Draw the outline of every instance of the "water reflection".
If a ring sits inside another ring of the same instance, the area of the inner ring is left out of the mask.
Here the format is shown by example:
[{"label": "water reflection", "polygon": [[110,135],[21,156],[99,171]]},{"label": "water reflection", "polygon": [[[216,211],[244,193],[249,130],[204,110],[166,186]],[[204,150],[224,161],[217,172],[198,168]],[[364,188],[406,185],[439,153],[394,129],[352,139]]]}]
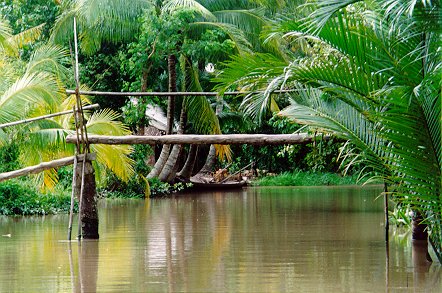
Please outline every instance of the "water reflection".
[{"label": "water reflection", "polygon": [[69,249],[68,249],[71,273],[72,287],[73,288],[72,292],[78,293],[93,292],[97,292],[98,267],[99,261],[99,242],[96,240],[84,240],[78,244],[78,270],[76,273],[73,263],[72,248],[72,244],[68,242]]},{"label": "water reflection", "polygon": [[385,247],[383,221],[382,201],[374,201],[380,190],[345,188],[273,188],[269,189],[253,189],[227,193],[205,193],[180,195],[173,198],[147,201],[130,200],[101,202],[100,211],[100,241],[64,242],[67,226],[67,216],[39,218],[0,218],[0,235],[11,233],[11,237],[0,237],[0,292],[241,292],[441,292],[441,268],[439,264],[420,263],[414,262],[417,251],[407,235],[391,234],[389,247]]}]

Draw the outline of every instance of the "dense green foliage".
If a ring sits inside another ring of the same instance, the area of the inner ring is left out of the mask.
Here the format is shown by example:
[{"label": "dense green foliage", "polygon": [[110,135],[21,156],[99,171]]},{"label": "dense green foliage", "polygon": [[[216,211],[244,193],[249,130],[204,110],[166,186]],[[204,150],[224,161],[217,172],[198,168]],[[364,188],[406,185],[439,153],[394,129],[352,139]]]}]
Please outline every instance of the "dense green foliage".
[{"label": "dense green foliage", "polygon": [[356,184],[357,180],[357,176],[341,176],[335,173],[330,173],[304,172],[296,171],[291,173],[289,172],[285,172],[279,175],[266,177],[259,179],[252,184],[260,186],[311,186],[334,185],[349,185]]},{"label": "dense green foliage", "polygon": [[[2,203],[0,206],[0,214],[5,215],[31,215],[36,214],[41,215],[50,214],[65,213],[69,211],[70,207],[70,192],[64,191],[56,191],[46,194],[42,194],[28,181],[12,180],[0,183],[0,202]],[[76,204],[75,209],[76,211],[78,209]]]},{"label": "dense green foliage", "polygon": [[[282,37],[291,47],[279,47],[279,54],[252,54],[235,57],[217,79],[227,90],[233,87],[251,90],[264,90],[264,92],[249,95],[241,102],[245,112],[259,123],[275,105],[274,91],[281,88],[294,89],[293,93],[288,95],[292,102],[278,114],[307,125],[314,131],[326,131],[348,141],[341,153],[345,167],[363,163],[362,173],[366,179],[383,180],[390,185],[390,193],[395,201],[403,207],[409,207],[415,215],[425,215],[429,227],[430,237],[439,257],[442,258],[441,193],[442,152],[441,141],[441,101],[442,61],[440,45],[441,27],[441,1],[384,0],[372,1],[338,1],[316,0],[304,6],[307,17],[301,19],[286,13],[286,17],[274,24],[267,38]],[[419,216],[414,217],[419,222]]]}]

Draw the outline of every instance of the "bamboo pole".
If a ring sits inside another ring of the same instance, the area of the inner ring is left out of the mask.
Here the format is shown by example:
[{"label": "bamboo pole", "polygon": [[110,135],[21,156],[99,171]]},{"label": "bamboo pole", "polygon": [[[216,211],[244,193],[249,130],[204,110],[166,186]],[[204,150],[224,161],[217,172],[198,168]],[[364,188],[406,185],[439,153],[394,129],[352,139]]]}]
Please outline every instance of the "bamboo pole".
[{"label": "bamboo pole", "polygon": [[68,239],[70,242],[71,238],[72,231],[73,217],[73,213],[75,201],[75,192],[76,180],[75,171],[77,168],[77,156],[78,155],[74,156],[74,164],[73,168],[74,172],[73,171],[72,188],[71,196],[70,209],[69,215],[68,234]]},{"label": "bamboo pole", "polygon": [[[221,93],[223,92],[115,92],[93,91],[79,91],[80,95],[99,96],[168,96],[172,95],[177,96],[221,96],[219,95],[227,96],[232,96],[245,95],[255,93],[263,93],[263,91],[232,91]],[[286,90],[276,90],[271,93],[275,93],[273,94],[290,93],[298,91],[294,89],[288,89]],[[69,95],[76,94],[76,90],[69,90],[69,89],[65,91]]]},{"label": "bamboo pole", "polygon": [[[130,144],[220,144],[224,145],[237,144],[266,145],[299,144],[305,144],[313,142],[313,137],[304,133],[302,134],[236,134],[214,135],[175,135],[153,136],[137,136],[133,135],[123,136],[114,136],[92,135],[89,136],[89,144],[105,144],[109,145]],[[69,135],[65,138],[67,143],[76,143],[75,136]],[[325,136],[324,139],[329,139],[331,136]]]},{"label": "bamboo pole", "polygon": [[[36,121],[50,118],[64,115],[73,113],[75,111],[73,110],[68,110],[66,111],[60,112],[41,116],[33,118],[26,119],[12,122],[3,124],[0,124],[0,129],[17,125]],[[83,107],[84,110],[94,109],[99,108],[99,104],[94,104]]]},{"label": "bamboo pole", "polygon": [[[0,174],[0,182],[3,181],[22,176],[32,174],[36,174],[48,169],[57,168],[73,164],[76,156],[72,156],[47,162],[43,162],[37,165],[31,166],[21,169],[3,173]],[[95,154],[87,154],[88,160],[95,160]],[[79,155],[78,158],[79,162],[84,160],[84,155]]]},{"label": "bamboo pole", "polygon": [[389,208],[388,201],[388,186],[386,182],[384,182],[384,208],[385,226],[385,241],[388,242],[389,238],[389,216],[388,212]]},{"label": "bamboo pole", "polygon": [[[82,213],[83,198],[84,192],[85,170],[85,168],[87,160],[84,160],[82,164],[81,181],[80,190],[79,203],[78,222],[78,239],[81,240],[82,234],[82,219],[81,221]],[[71,187],[75,190],[76,188],[76,186]],[[74,171],[74,178],[75,177],[76,171]]]}]

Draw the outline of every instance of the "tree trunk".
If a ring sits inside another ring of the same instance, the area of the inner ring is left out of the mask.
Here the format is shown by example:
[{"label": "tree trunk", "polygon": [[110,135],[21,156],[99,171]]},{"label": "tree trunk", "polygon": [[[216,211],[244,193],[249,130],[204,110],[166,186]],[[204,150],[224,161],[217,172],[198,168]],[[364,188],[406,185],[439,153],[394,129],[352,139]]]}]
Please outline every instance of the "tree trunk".
[{"label": "tree trunk", "polygon": [[190,144],[189,152],[185,163],[182,169],[177,173],[177,177],[179,177],[186,181],[188,181],[192,174],[195,163],[196,162],[198,147],[197,145],[192,144],[191,146]]},{"label": "tree trunk", "polygon": [[[169,84],[168,86],[169,92],[176,92],[177,88],[177,79],[176,64],[177,60],[175,55],[169,55],[168,58],[168,66],[169,80]],[[166,134],[172,134],[173,132],[174,115],[175,105],[175,96],[173,95],[168,96],[167,120],[167,125]]]},{"label": "tree trunk", "polygon": [[204,165],[200,171],[197,173],[205,174],[213,172],[216,160],[216,150],[213,144],[212,146],[211,144],[208,156]]},{"label": "tree trunk", "polygon": [[177,162],[182,150],[182,145],[174,145],[165,165],[158,177],[160,181],[167,182],[173,182],[174,180],[179,166]]},{"label": "tree trunk", "polygon": [[413,211],[412,224],[412,239],[415,240],[423,240],[428,241],[427,225],[423,223],[423,217],[422,215],[419,211],[415,210]]},{"label": "tree trunk", "polygon": [[[171,145],[163,145],[163,147],[159,158],[155,164],[154,167],[148,175],[147,178],[153,178],[158,177],[162,173],[169,156],[170,152]],[[168,55],[168,65],[169,83],[168,87],[170,92],[176,92],[177,75],[176,70],[176,59],[175,55]],[[175,96],[172,95],[168,97],[167,119],[166,134],[169,135],[173,133],[174,112],[175,104]]]},{"label": "tree trunk", "polygon": [[[81,202],[80,218],[81,222],[81,233],[83,239],[99,239],[98,228],[98,216],[96,198],[96,186],[94,170],[91,161],[86,161],[85,164],[83,195]],[[81,177],[83,166],[83,162],[79,161],[77,165],[77,169],[75,172],[75,176],[77,176],[75,190],[75,194],[80,202],[81,181],[82,183]]]},{"label": "tree trunk", "polygon": [[158,177],[158,176],[161,172],[163,169],[169,155],[171,146],[170,144],[166,144],[164,145],[163,146],[160,155],[153,168],[147,176],[149,179]]},{"label": "tree trunk", "polygon": [[420,211],[414,210],[412,220],[412,230],[413,252],[413,262],[421,264],[432,261],[428,251],[428,237],[427,226],[424,222],[423,216]]},{"label": "tree trunk", "polygon": [[[159,176],[159,180],[169,182],[173,182],[176,176],[176,172],[178,171],[179,166],[178,159],[182,152],[183,144],[177,144],[179,145],[174,145],[165,165]],[[185,100],[183,100],[180,117],[180,122],[178,130],[178,134],[183,134],[184,132],[186,122],[187,118],[186,115]]]}]

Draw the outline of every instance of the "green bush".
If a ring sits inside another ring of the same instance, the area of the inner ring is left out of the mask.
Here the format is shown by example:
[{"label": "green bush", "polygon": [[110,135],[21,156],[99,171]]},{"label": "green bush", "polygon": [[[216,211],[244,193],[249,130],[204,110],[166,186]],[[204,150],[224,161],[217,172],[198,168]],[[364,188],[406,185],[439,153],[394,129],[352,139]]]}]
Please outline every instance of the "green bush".
[{"label": "green bush", "polygon": [[253,183],[254,185],[263,186],[311,186],[334,185],[347,185],[356,184],[357,178],[356,176],[341,176],[335,173],[326,173],[306,172],[302,172],[294,172],[292,173],[286,172],[276,176],[271,176],[262,178]]},{"label": "green bush", "polygon": [[[70,194],[66,191],[55,194],[54,193],[44,194],[39,193],[30,183],[24,181],[14,180],[4,182],[0,183],[0,214],[5,215],[41,215],[63,213],[68,212],[70,208]],[[78,210],[77,205],[74,210]]]}]

